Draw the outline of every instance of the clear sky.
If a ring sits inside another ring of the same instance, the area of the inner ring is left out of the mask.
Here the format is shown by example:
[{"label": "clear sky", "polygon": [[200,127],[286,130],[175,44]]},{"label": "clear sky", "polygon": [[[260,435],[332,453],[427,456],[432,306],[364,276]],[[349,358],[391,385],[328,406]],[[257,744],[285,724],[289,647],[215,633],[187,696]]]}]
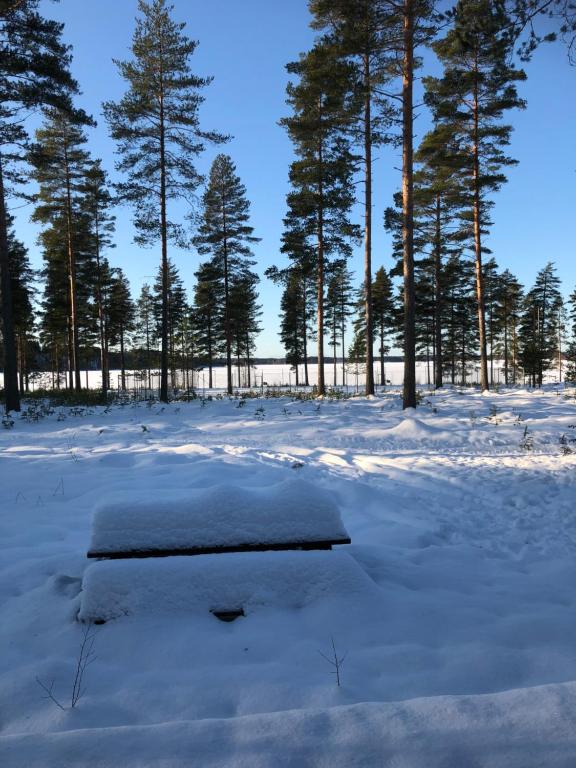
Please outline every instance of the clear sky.
[{"label": "clear sky", "polygon": [[[223,148],[209,147],[197,165],[205,173],[218,150],[231,154],[252,202],[252,222],[261,241],[254,249],[262,279],[263,331],[258,340],[259,356],[282,356],[282,349],[277,335],[280,291],[262,276],[266,266],[284,263],[279,251],[291,146],[277,120],[288,112],[285,103],[286,72],[283,66],[309,47],[313,39],[306,0],[173,0],[176,19],[187,22],[186,33],[200,42],[192,60],[193,72],[214,76],[214,82],[206,90],[200,115],[202,127],[232,134],[233,140]],[[576,260],[574,230],[576,222],[576,68],[569,66],[564,48],[559,43],[542,46],[526,69],[529,80],[519,86],[529,108],[510,116],[515,129],[510,151],[521,163],[509,172],[509,182],[497,196],[493,216],[495,222],[488,243],[501,268],[508,267],[529,287],[539,269],[549,260],[555,261],[567,295],[576,285]],[[111,59],[128,58],[138,0],[63,0],[58,4],[42,0],[41,8],[45,15],[65,22],[64,39],[73,46],[73,73],[83,90],[79,103],[98,120],[98,127],[90,132],[90,149],[114,178],[114,147],[101,114],[101,101],[120,98],[125,88]],[[401,182],[399,150],[379,149],[374,174],[374,269],[391,266],[390,242],[382,227],[382,212]],[[117,209],[117,248],[109,254],[113,264],[124,268],[136,296],[143,282],[150,282],[159,267],[159,248],[141,249],[134,245],[130,208]],[[28,222],[30,208],[20,208],[17,212],[18,234],[28,245],[34,266],[41,266],[41,257],[35,241],[37,229]],[[171,251],[190,294],[199,256],[193,251]],[[359,248],[352,262],[358,284],[362,270],[362,255]],[[415,122],[417,136],[429,127],[425,113]]]}]

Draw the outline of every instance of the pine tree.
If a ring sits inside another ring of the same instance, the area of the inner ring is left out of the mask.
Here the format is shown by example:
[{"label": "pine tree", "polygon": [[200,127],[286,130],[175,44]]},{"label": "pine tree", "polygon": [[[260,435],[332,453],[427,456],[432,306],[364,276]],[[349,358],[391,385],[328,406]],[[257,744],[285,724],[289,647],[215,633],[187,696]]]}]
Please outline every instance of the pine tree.
[{"label": "pine tree", "polygon": [[183,35],[185,24],[175,22],[171,17],[171,7],[163,0],[138,0],[141,17],[137,19],[132,46],[133,60],[117,63],[121,75],[128,85],[128,90],[120,102],[105,102],[104,112],[121,158],[116,168],[128,177],[118,188],[119,196],[134,208],[134,223],[138,232],[136,241],[141,244],[161,242],[162,288],[161,359],[161,378],[160,397],[163,402],[168,400],[168,241],[182,242],[183,231],[169,215],[168,203],[179,198],[191,199],[202,180],[193,161],[203,150],[206,142],[218,143],[226,140],[221,134],[200,130],[199,108],[203,100],[200,91],[212,81],[192,74],[188,63],[198,44]]},{"label": "pine tree", "polygon": [[43,18],[37,11],[39,0],[24,0],[15,4],[4,0],[0,6],[0,290],[2,294],[2,331],[4,346],[4,383],[6,412],[20,410],[17,367],[17,356],[9,264],[8,220],[6,198],[18,189],[23,180],[17,166],[23,157],[28,138],[25,126],[26,116],[42,105],[68,107],[70,94],[77,91],[77,87],[69,72],[70,55],[68,47],[61,42],[63,25]]},{"label": "pine tree", "polygon": [[521,360],[525,375],[528,376],[533,386],[542,386],[544,374],[558,352],[559,326],[563,301],[560,289],[560,282],[553,263],[549,262],[538,274],[534,285],[526,295],[524,310],[520,324],[520,334]]},{"label": "pine tree", "polygon": [[106,288],[106,272],[109,267],[104,256],[106,249],[115,247],[112,238],[115,228],[115,217],[111,214],[112,198],[109,188],[109,184],[106,172],[102,169],[101,161],[97,160],[87,167],[82,205],[90,227],[93,262],[95,270],[93,275],[94,295],[97,313],[100,350],[100,363],[102,378],[102,389],[104,396],[109,386],[109,368],[107,351],[108,347],[104,307],[106,300],[105,292]]},{"label": "pine tree", "polygon": [[[343,60],[351,66],[351,87],[358,86],[358,98],[355,113],[351,116],[349,129],[353,132],[354,140],[359,152],[364,184],[364,303],[365,313],[364,326],[367,340],[373,338],[372,299],[372,182],[373,149],[387,141],[393,111],[383,93],[390,79],[389,10],[386,2],[379,0],[361,0],[351,3],[346,0],[311,0],[309,5],[313,18],[312,26],[325,31],[326,36],[325,45],[331,44]],[[373,357],[373,344],[366,342],[366,395],[374,394]]]},{"label": "pine tree", "polygon": [[354,70],[334,57],[334,46],[316,45],[311,51],[286,68],[300,78],[297,84],[290,83],[287,89],[288,101],[294,115],[281,121],[294,144],[297,158],[290,167],[291,192],[287,196],[289,219],[298,221],[304,236],[315,243],[318,365],[318,395],[325,395],[324,352],[324,332],[325,276],[329,255],[335,252],[342,256],[350,253],[349,239],[357,237],[356,228],[351,225],[349,216],[354,200],[352,189],[353,159],[344,129],[353,115],[356,105],[355,93],[350,91],[350,80]]},{"label": "pine tree", "polygon": [[51,109],[46,111],[44,126],[36,132],[36,142],[31,150],[30,161],[33,167],[32,175],[39,185],[36,205],[32,219],[60,233],[61,244],[65,243],[68,290],[67,300],[69,323],[69,362],[70,388],[81,389],[80,368],[80,346],[79,329],[80,325],[77,280],[79,239],[86,236],[85,221],[81,223],[84,187],[88,170],[89,156],[84,147],[87,140],[82,126],[92,121],[83,113]]},{"label": "pine tree", "polygon": [[459,147],[452,160],[468,178],[468,195],[473,225],[478,325],[480,349],[480,377],[482,389],[489,389],[484,287],[482,262],[483,250],[482,236],[487,224],[488,197],[500,188],[506,179],[501,169],[517,162],[505,154],[504,149],[510,142],[511,126],[502,123],[503,115],[508,109],[524,107],[524,102],[517,96],[516,83],[526,78],[524,72],[515,68],[510,61],[512,50],[508,32],[510,21],[503,4],[495,4],[485,0],[459,0],[454,12],[454,26],[443,39],[435,43],[433,47],[444,67],[443,78],[424,78],[427,91],[426,100],[433,109],[436,122],[442,126],[451,138],[451,145]]},{"label": "pine tree", "polygon": [[259,242],[259,238],[253,236],[253,228],[249,223],[250,204],[246,196],[246,190],[240,179],[236,174],[236,168],[231,158],[223,154],[219,154],[212,164],[207,188],[203,196],[203,210],[202,217],[194,242],[200,254],[211,256],[213,266],[217,270],[223,291],[223,325],[227,372],[227,390],[230,395],[233,390],[232,373],[233,331],[232,314],[233,310],[231,292],[232,284],[245,274],[254,263],[250,247],[252,243]]}]

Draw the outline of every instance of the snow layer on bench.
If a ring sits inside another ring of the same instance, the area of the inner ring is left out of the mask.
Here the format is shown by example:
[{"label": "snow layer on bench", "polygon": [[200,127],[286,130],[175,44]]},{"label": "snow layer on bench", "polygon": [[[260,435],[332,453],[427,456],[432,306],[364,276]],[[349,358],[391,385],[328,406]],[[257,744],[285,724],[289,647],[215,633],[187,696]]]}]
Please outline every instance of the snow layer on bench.
[{"label": "snow layer on bench", "polygon": [[304,481],[291,480],[260,488],[245,488],[229,485],[220,485],[206,489],[187,489],[186,491],[138,494],[138,491],[116,495],[104,500],[95,510],[92,529],[91,550],[101,552],[222,546],[232,546],[255,543],[272,543],[317,541],[344,538],[348,536],[340,517],[340,513],[327,493]]},{"label": "snow layer on bench", "polygon": [[260,606],[299,608],[321,599],[362,594],[378,598],[380,590],[348,553],[322,551],[300,552],[289,551],[237,553],[192,557],[174,557],[103,561],[94,563],[85,571],[79,618],[86,621],[109,620],[125,615],[157,613],[188,612],[195,610],[230,610],[242,608],[247,613]]}]

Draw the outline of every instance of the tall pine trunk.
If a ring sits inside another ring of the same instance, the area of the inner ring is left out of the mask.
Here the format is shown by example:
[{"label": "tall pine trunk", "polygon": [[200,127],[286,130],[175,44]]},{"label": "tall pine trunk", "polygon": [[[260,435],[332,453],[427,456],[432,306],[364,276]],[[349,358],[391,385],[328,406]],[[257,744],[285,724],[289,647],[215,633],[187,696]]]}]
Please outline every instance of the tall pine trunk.
[{"label": "tall pine trunk", "polygon": [[442,342],[442,274],[441,251],[441,204],[440,195],[436,195],[436,202],[435,238],[434,257],[434,280],[435,294],[434,317],[434,346],[435,350],[434,381],[434,385],[436,389],[443,387],[443,365]]},{"label": "tall pine trunk", "polygon": [[70,171],[68,160],[68,149],[65,142],[64,151],[66,182],[66,209],[67,243],[68,274],[69,288],[70,332],[71,374],[73,373],[74,386],[72,386],[72,376],[70,389],[81,390],[81,379],[78,326],[77,292],[76,279],[76,259],[73,241],[72,208]]},{"label": "tall pine trunk", "polygon": [[163,72],[160,72],[160,115],[159,128],[160,150],[160,191],[161,247],[162,289],[161,345],[160,401],[168,403],[168,285],[169,281],[167,235],[166,188],[165,126],[164,113]]},{"label": "tall pine trunk", "polygon": [[415,320],[414,257],[413,232],[413,85],[414,63],[414,0],[404,0],[403,7],[404,28],[403,33],[403,73],[402,96],[403,126],[402,132],[403,150],[402,154],[403,250],[404,329],[404,363],[403,408],[416,407],[416,365]]},{"label": "tall pine trunk", "polygon": [[318,387],[318,395],[322,396],[325,395],[324,349],[324,222],[323,199],[322,162],[323,153],[322,150],[322,144],[320,141],[318,149],[319,172],[318,189],[318,196],[319,202],[317,227],[318,249],[317,286],[317,334],[318,338],[317,343],[318,369],[317,383]]},{"label": "tall pine trunk", "polygon": [[124,328],[121,324],[120,333],[120,347],[121,369],[121,387],[122,391],[126,391],[126,385],[125,362],[125,357],[124,334]]},{"label": "tall pine trunk", "polygon": [[385,363],[384,359],[385,355],[385,334],[384,323],[385,322],[381,321],[380,326],[380,383],[382,387],[386,387],[385,372]]},{"label": "tall pine trunk", "polygon": [[372,305],[372,268],[371,264],[372,246],[372,147],[371,124],[371,78],[369,52],[364,55],[364,86],[365,90],[364,117],[364,151],[365,173],[365,189],[364,214],[365,222],[364,285],[366,349],[366,384],[365,389],[366,395],[374,395],[373,328]]},{"label": "tall pine trunk", "polygon": [[96,257],[97,278],[96,283],[96,298],[100,345],[100,358],[102,382],[102,393],[105,398],[109,387],[108,374],[108,369],[105,320],[102,291],[102,268],[100,256],[100,242],[99,235],[98,218],[96,218],[96,242],[95,240],[96,249],[95,253]]},{"label": "tall pine trunk", "polygon": [[224,315],[225,327],[226,362],[227,370],[227,392],[230,396],[233,392],[232,367],[232,343],[230,313],[229,286],[229,276],[228,253],[226,227],[226,214],[223,208],[223,233],[224,281],[225,317]]},{"label": "tall pine trunk", "polygon": [[307,388],[309,385],[308,355],[307,340],[308,320],[306,300],[307,302],[307,287],[305,279],[303,282],[304,290],[303,315],[303,345],[304,367],[304,383]]},{"label": "tall pine trunk", "polygon": [[481,226],[480,166],[479,161],[479,125],[478,68],[477,63],[474,72],[473,113],[473,218],[476,278],[476,290],[478,321],[480,354],[480,386],[482,391],[489,390],[487,354],[484,286],[482,264]]},{"label": "tall pine trunk", "polygon": [[4,346],[4,388],[6,413],[13,411],[20,411],[20,399],[18,386],[16,340],[15,335],[13,311],[12,288],[10,274],[10,264],[8,243],[7,222],[3,178],[2,159],[0,154],[0,281],[2,324],[2,331]]}]

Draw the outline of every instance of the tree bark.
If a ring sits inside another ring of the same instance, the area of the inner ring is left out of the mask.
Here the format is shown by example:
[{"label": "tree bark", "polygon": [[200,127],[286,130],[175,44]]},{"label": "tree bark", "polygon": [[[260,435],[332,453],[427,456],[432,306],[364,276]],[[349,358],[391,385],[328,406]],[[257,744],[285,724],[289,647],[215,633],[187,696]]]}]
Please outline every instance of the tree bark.
[{"label": "tree bark", "polygon": [[168,268],[167,225],[166,196],[166,167],[165,144],[164,100],[163,83],[163,74],[160,73],[160,106],[159,121],[160,155],[160,197],[161,243],[162,294],[161,339],[161,365],[160,388],[160,401],[168,402],[168,284],[169,279]]},{"label": "tree bark", "polygon": [[[226,212],[224,202],[223,201],[222,209],[223,235],[223,250],[224,272],[225,310],[225,318],[224,316],[225,328],[226,358],[227,372],[227,391],[230,396],[233,392],[232,367],[232,343],[230,313],[229,290],[228,248],[226,224]],[[224,197],[224,189],[222,193]]]},{"label": "tree bark", "polygon": [[435,352],[434,385],[436,389],[443,387],[443,365],[442,342],[442,272],[441,249],[441,204],[440,195],[436,195],[436,202],[435,243],[434,254],[434,276],[435,296],[434,319],[434,342]]},{"label": "tree bark", "polygon": [[76,260],[73,241],[71,183],[67,147],[65,143],[64,153],[66,180],[66,208],[67,242],[68,273],[69,287],[70,330],[71,336],[70,350],[71,354],[71,372],[73,370],[74,388],[77,392],[81,390],[81,379],[79,345],[76,276]]},{"label": "tree bark", "polygon": [[4,348],[4,384],[5,406],[6,413],[13,411],[20,411],[20,397],[18,387],[16,342],[14,325],[12,291],[8,243],[7,220],[3,180],[2,159],[0,154],[0,281],[2,325]]},{"label": "tree bark", "polygon": [[478,73],[476,68],[475,72],[473,102],[473,218],[475,253],[476,289],[480,354],[480,385],[482,391],[489,391],[485,313],[484,283],[482,269],[481,220],[480,179],[479,154],[479,111],[478,88]]},{"label": "tree bark", "polygon": [[324,225],[323,196],[322,165],[323,159],[322,144],[320,141],[318,149],[319,175],[318,184],[318,217],[317,228],[318,250],[317,281],[317,333],[318,337],[317,341],[318,369],[317,383],[319,396],[325,395],[324,355]]},{"label": "tree bark", "polygon": [[404,28],[403,40],[404,44],[402,98],[403,124],[402,134],[403,144],[402,163],[403,237],[403,277],[404,299],[404,363],[403,408],[416,407],[416,369],[414,261],[413,228],[413,81],[414,59],[414,0],[404,0],[403,6]]},{"label": "tree bark", "polygon": [[372,246],[372,147],[371,124],[371,100],[370,65],[369,56],[367,52],[364,57],[364,81],[365,93],[364,116],[364,149],[365,171],[365,198],[364,209],[365,222],[364,285],[366,349],[366,378],[365,391],[366,395],[374,395],[373,328],[372,305],[372,268],[371,264]]}]

